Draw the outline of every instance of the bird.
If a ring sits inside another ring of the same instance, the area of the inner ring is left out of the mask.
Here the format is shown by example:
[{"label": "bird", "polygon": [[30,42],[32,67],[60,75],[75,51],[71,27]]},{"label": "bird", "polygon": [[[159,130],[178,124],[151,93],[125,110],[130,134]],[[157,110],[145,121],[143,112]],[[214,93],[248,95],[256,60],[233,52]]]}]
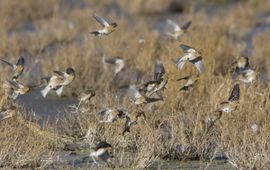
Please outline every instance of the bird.
[{"label": "bird", "polygon": [[78,102],[78,104],[69,106],[71,108],[76,110],[73,110],[74,113],[77,113],[82,103],[88,103],[91,99],[93,97],[96,95],[95,91],[91,89],[87,89],[86,91],[81,93],[78,97],[79,104]]},{"label": "bird", "polygon": [[142,115],[144,119],[146,118],[145,113],[143,111],[139,110],[140,111],[134,111],[128,114],[125,114],[126,121],[124,126],[124,130],[123,130],[122,134],[123,136],[126,132],[130,132],[130,127],[135,124],[136,124],[138,120]]},{"label": "bird", "polygon": [[106,141],[102,141],[98,143],[94,149],[89,155],[91,158],[92,156],[93,162],[97,164],[96,159],[100,159],[106,163],[110,162],[111,161],[111,157],[109,153],[112,149],[112,145],[106,142]]},{"label": "bird", "polygon": [[96,31],[90,32],[90,34],[92,34],[96,36],[100,36],[99,37],[103,35],[108,35],[115,31],[117,26],[117,23],[113,22],[114,23],[108,23],[106,20],[99,16],[95,14],[93,14],[93,16],[95,19],[103,28]]},{"label": "bird", "polygon": [[109,108],[107,108],[102,110],[98,112],[97,113],[97,114],[102,116],[103,117],[103,121],[102,119],[99,123],[112,123],[116,121],[118,117],[119,118],[123,118],[123,116],[127,113],[124,111],[119,109],[111,108],[113,109]]},{"label": "bird", "polygon": [[[166,85],[168,82],[168,75],[166,73],[164,66],[161,61],[157,60],[155,64],[154,73],[154,79],[153,81],[149,81],[144,84],[143,85],[139,90],[139,91],[144,93],[147,97],[149,97],[155,93],[159,92],[163,89],[164,89]],[[158,93],[159,97],[162,97],[160,93]]]},{"label": "bird", "polygon": [[[149,97],[153,95],[155,93],[157,93],[160,98],[163,99],[161,93],[160,94],[161,90],[163,90],[165,88],[168,82],[168,76],[169,75],[165,74],[160,78],[160,81],[154,81],[154,85],[153,83],[151,84],[149,82],[146,84],[149,84],[145,86],[147,87],[146,89],[146,93],[145,93],[147,97]],[[152,88],[149,87],[153,86],[152,87]]]},{"label": "bird", "polygon": [[95,91],[91,89],[89,89],[87,90],[84,92],[83,92],[78,96],[79,104],[80,106],[80,103],[85,102],[91,101],[89,100],[96,95]]},{"label": "bird", "polygon": [[180,88],[180,91],[187,91],[191,89],[189,88],[193,88],[196,82],[198,81],[199,77],[198,75],[189,75],[191,76],[186,76],[178,79],[175,81],[179,81],[186,80],[186,82],[183,87]]},{"label": "bird", "polygon": [[11,117],[15,116],[18,108],[16,106],[12,105],[10,106],[6,107],[8,108],[3,107],[1,108],[0,113],[0,121],[11,118]]},{"label": "bird", "polygon": [[194,64],[196,68],[197,68],[200,73],[202,73],[206,70],[205,69],[202,56],[196,49],[187,45],[181,44],[180,46],[182,49],[185,55],[175,61],[175,63],[180,71],[183,68],[184,64],[188,61],[193,64]]},{"label": "bird", "polygon": [[237,56],[237,61],[232,64],[235,65],[236,65],[234,70],[233,77],[235,77],[239,75],[240,74],[241,74],[246,70],[250,68],[249,59],[248,57],[244,56],[239,56],[238,58]]},{"label": "bird", "polygon": [[123,69],[125,65],[123,57],[119,57],[119,56],[108,59],[106,59],[103,55],[103,64],[110,64],[115,65],[114,76],[112,77],[114,77]]},{"label": "bird", "polygon": [[1,61],[6,64],[12,67],[13,71],[12,80],[15,81],[20,77],[24,70],[25,59],[21,56],[20,56],[16,64],[13,64],[9,62],[2,59],[0,59],[0,61]]},{"label": "bird", "polygon": [[75,70],[70,67],[66,69],[66,72],[62,71],[54,71],[54,74],[50,77],[45,77],[41,79],[44,80],[47,82],[47,86],[42,90],[41,91],[42,96],[45,98],[50,90],[52,90],[56,91],[57,95],[60,96],[61,96],[63,89],[64,86],[66,86],[72,82],[75,78]]},{"label": "bird", "polygon": [[235,84],[227,101],[225,101],[221,103],[219,109],[217,110],[221,113],[230,113],[236,110],[240,96],[240,88],[239,84]]},{"label": "bird", "polygon": [[4,86],[5,89],[9,97],[13,99],[14,100],[16,100],[20,95],[24,95],[25,94],[35,87],[38,87],[36,86],[29,86],[23,85],[23,84],[16,81],[10,80],[6,80],[3,86]]},{"label": "bird", "polygon": [[238,78],[241,81],[247,84],[251,83],[255,81],[257,76],[257,72],[253,69],[251,67],[249,63],[249,58],[245,56],[239,56],[241,57],[237,57],[237,61],[232,64],[236,65],[234,70],[233,72],[232,79],[235,80]]},{"label": "bird", "polygon": [[130,100],[136,105],[140,105],[152,102],[155,102],[163,99],[160,98],[150,98],[146,96],[145,96],[142,94],[141,93],[137,88],[135,85],[129,85],[128,94]]},{"label": "bird", "polygon": [[191,25],[191,21],[189,21],[186,23],[181,27],[176,23],[173,21],[169,19],[167,19],[167,23],[171,26],[173,27],[173,31],[171,32],[166,32],[166,34],[172,37],[176,40],[178,40],[181,36],[185,34],[187,30],[190,26]]},{"label": "bird", "polygon": [[244,71],[242,73],[239,78],[239,80],[247,84],[249,84],[255,81],[258,73],[254,70],[250,68],[248,69],[247,69]]}]

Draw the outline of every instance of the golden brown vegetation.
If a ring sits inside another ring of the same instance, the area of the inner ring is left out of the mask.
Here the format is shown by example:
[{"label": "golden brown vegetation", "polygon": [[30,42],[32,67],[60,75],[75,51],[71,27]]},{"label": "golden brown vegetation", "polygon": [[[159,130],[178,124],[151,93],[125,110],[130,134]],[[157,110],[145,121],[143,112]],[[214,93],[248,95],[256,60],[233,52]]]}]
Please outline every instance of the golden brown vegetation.
[{"label": "golden brown vegetation", "polygon": [[[44,2],[40,0],[29,0],[25,1],[0,1],[0,39],[0,57],[14,62],[18,55],[26,52],[31,55],[27,59],[28,67],[21,81],[27,82],[30,78],[29,74],[38,61],[42,64],[42,76],[50,75],[53,70],[63,70],[71,65],[76,71],[76,80],[63,92],[70,97],[75,97],[90,86],[96,90],[96,95],[89,105],[83,105],[77,113],[71,113],[56,123],[50,123],[42,127],[20,106],[14,105],[15,116],[1,121],[0,126],[0,166],[22,167],[27,166],[39,166],[44,167],[53,156],[56,150],[61,149],[63,143],[86,142],[93,146],[97,141],[106,140],[114,146],[114,156],[113,163],[116,167],[127,168],[141,168],[149,166],[158,159],[171,159],[182,160],[194,158],[199,158],[203,160],[211,160],[220,152],[224,153],[230,162],[238,168],[269,169],[269,138],[270,131],[269,120],[269,87],[262,86],[259,81],[249,86],[241,83],[241,91],[240,104],[236,111],[231,114],[224,114],[221,118],[212,128],[208,130],[207,119],[215,115],[220,102],[227,100],[233,84],[230,71],[233,60],[244,49],[242,41],[234,41],[231,37],[235,36],[239,39],[243,38],[250,28],[257,24],[255,18],[259,12],[270,13],[269,1],[249,1],[237,3],[226,11],[223,16],[215,15],[209,18],[203,10],[195,13],[185,13],[183,18],[192,20],[192,25],[187,34],[181,39],[181,43],[193,46],[203,53],[206,70],[194,88],[190,93],[183,93],[179,91],[182,84],[174,80],[197,71],[187,63],[183,71],[179,71],[171,60],[182,55],[178,42],[172,41],[159,35],[151,26],[153,19],[157,20],[160,16],[162,11],[168,7],[170,1],[137,1],[128,12],[129,5],[127,1],[117,1],[119,6],[132,17],[134,21],[129,21],[123,16],[117,17],[116,12],[111,12],[105,17],[118,22],[118,30],[104,38],[91,37],[88,33],[98,27],[89,14],[96,13],[101,14],[112,4],[112,0],[102,1],[84,1],[86,8],[75,7],[70,10],[59,0],[53,0]],[[126,95],[122,98],[116,97],[117,92],[116,82],[112,82],[112,68],[104,69],[102,63],[102,55],[124,57],[128,68],[133,72],[140,70],[142,75],[138,81],[131,81],[137,85],[152,77],[155,60],[159,59],[163,61],[166,71],[169,75],[169,82],[163,93],[164,101],[146,105],[143,109],[147,117],[132,127],[130,133],[122,135],[124,120],[119,120],[114,123],[98,126],[99,117],[95,112],[106,107],[124,108],[129,111],[136,109]],[[264,70],[270,66],[268,58],[270,36],[265,32],[252,40],[254,51],[250,64],[260,71]],[[0,67],[1,74],[0,81],[4,81],[8,75],[9,68]],[[33,23],[34,31],[23,31],[27,21]],[[10,104],[1,94],[1,108]],[[255,122],[260,130],[254,134],[251,127]],[[146,40],[143,44],[138,43],[139,39]],[[151,13],[150,18],[147,13]]]}]

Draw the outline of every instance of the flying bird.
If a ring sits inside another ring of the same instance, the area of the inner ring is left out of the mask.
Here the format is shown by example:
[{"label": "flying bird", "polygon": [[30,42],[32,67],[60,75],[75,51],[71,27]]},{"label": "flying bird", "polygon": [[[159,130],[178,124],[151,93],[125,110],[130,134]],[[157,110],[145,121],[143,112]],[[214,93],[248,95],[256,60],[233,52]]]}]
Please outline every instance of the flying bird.
[{"label": "flying bird", "polygon": [[167,19],[167,23],[171,26],[172,26],[173,30],[172,32],[166,32],[166,34],[172,37],[176,40],[177,40],[186,33],[187,29],[190,27],[191,23],[191,21],[189,21],[186,23],[181,27],[176,23],[173,21],[169,19]]},{"label": "flying bird", "polygon": [[112,145],[106,142],[106,141],[103,141],[99,142],[92,152],[91,152],[89,156],[93,158],[94,163],[96,163],[97,165],[96,159],[100,159],[106,163],[110,162],[111,161],[111,157],[109,153],[112,149]]},{"label": "flying bird", "polygon": [[116,121],[118,117],[119,118],[123,118],[124,114],[125,116],[125,111],[113,108],[114,109],[107,108],[105,109],[104,109],[98,112],[97,114],[101,115],[103,117],[103,121],[102,119],[99,123],[112,123]]},{"label": "flying bird", "polygon": [[52,90],[56,91],[57,95],[60,96],[61,96],[63,89],[63,87],[69,85],[75,78],[75,73],[74,69],[70,68],[67,68],[65,72],[63,71],[54,71],[54,74],[50,77],[41,78],[47,82],[47,86],[42,90],[41,91],[42,96],[45,98],[50,90]]},{"label": "flying bird", "polygon": [[240,97],[240,89],[239,84],[235,84],[233,88],[229,97],[227,101],[225,101],[220,104],[220,108],[218,110],[219,112],[224,113],[230,113],[234,111],[234,109],[235,111],[238,105],[238,101]]},{"label": "flying bird", "polygon": [[0,59],[0,61],[1,61],[6,64],[10,66],[11,68],[12,66],[13,71],[12,80],[15,81],[16,81],[23,72],[24,71],[24,67],[25,61],[23,57],[21,56],[20,56],[16,64],[13,64],[9,62],[2,59]]},{"label": "flying bird", "polygon": [[248,84],[249,83],[251,83],[255,81],[257,76],[257,72],[253,69],[250,66],[249,62],[249,58],[245,56],[240,56],[234,64],[236,65],[232,76],[233,80],[236,80],[237,78],[241,81]]},{"label": "flying bird", "polygon": [[93,16],[95,19],[103,28],[96,31],[90,32],[90,34],[94,34],[95,36],[99,36],[99,37],[103,35],[108,35],[115,31],[116,27],[117,27],[117,23],[113,22],[114,23],[109,23],[104,19],[102,17],[98,16],[95,14],[93,14]]},{"label": "flying bird", "polygon": [[142,85],[144,86],[140,88],[139,91],[144,93],[147,97],[149,97],[155,93],[159,93],[159,97],[162,97],[160,91],[163,90],[168,82],[168,76],[165,71],[165,69],[161,61],[158,60],[155,64],[154,75],[154,79],[153,81],[149,81]]},{"label": "flying bird", "polygon": [[187,61],[195,65],[195,66],[201,74],[202,73],[206,70],[205,69],[202,56],[201,55],[196,49],[186,45],[182,44],[180,46],[182,49],[184,53],[184,55],[175,62],[178,68],[179,69],[181,70]]},{"label": "flying bird", "polygon": [[151,102],[155,102],[163,99],[159,98],[150,98],[144,95],[139,91],[135,85],[130,85],[128,90],[128,94],[129,98],[135,105],[139,105],[146,104]]},{"label": "flying bird", "polygon": [[177,79],[177,81],[187,80],[186,81],[186,82],[183,87],[180,88],[180,91],[187,91],[191,89],[189,88],[193,88],[196,82],[198,81],[199,77],[198,75],[190,75],[192,76],[188,76]]},{"label": "flying bird", "polygon": [[15,100],[21,95],[23,95],[30,91],[30,89],[32,89],[36,87],[39,87],[37,86],[29,86],[23,85],[23,84],[16,81],[10,80],[6,80],[3,86],[4,86],[6,93],[7,91],[8,96],[12,98],[14,100]]},{"label": "flying bird", "polygon": [[103,64],[111,64],[115,66],[114,75],[114,77],[123,69],[125,65],[123,57],[115,57],[108,59],[107,60],[104,56],[103,59]]},{"label": "flying bird", "polygon": [[122,133],[123,136],[126,132],[130,132],[130,127],[135,124],[136,124],[140,117],[141,119],[142,115],[145,119],[146,118],[145,113],[142,111],[134,111],[130,113],[125,115],[126,121],[124,127],[124,129]]}]

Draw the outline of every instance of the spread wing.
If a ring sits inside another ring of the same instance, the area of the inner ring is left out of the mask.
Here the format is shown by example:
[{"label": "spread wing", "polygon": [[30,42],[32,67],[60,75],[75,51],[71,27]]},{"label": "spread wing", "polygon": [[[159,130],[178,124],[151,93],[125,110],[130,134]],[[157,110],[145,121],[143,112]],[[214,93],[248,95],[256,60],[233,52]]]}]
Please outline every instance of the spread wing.
[{"label": "spread wing", "polygon": [[10,66],[13,68],[15,67],[14,64],[11,63],[2,59],[0,59],[0,61],[1,61]]},{"label": "spread wing", "polygon": [[239,84],[236,84],[233,88],[233,89],[228,100],[231,101],[235,101],[239,100],[240,96],[240,89]]},{"label": "spread wing", "polygon": [[169,19],[167,19],[167,23],[173,27],[174,32],[177,32],[181,30],[181,29],[178,24],[177,24],[171,20]]},{"label": "spread wing", "polygon": [[142,95],[137,89],[135,85],[130,85],[129,89],[128,90],[128,95],[131,100],[134,101],[139,98],[143,96]]},{"label": "spread wing", "polygon": [[93,16],[96,20],[98,22],[104,27],[108,27],[109,25],[109,24],[106,20],[101,17],[96,15],[97,14],[93,14]]},{"label": "spread wing", "polygon": [[[193,63],[199,71],[201,73],[203,73],[205,71],[205,67],[203,62],[202,59],[199,60]],[[199,58],[199,57],[198,56],[198,58]]]},{"label": "spread wing", "polygon": [[181,27],[181,29],[186,30],[190,27],[191,23],[191,21],[188,21],[186,24]]}]

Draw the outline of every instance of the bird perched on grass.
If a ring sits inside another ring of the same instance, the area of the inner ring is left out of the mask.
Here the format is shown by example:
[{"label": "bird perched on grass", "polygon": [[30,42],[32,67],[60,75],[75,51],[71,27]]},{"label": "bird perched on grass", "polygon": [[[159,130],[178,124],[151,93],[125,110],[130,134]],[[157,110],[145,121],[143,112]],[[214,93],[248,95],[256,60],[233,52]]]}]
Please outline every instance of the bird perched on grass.
[{"label": "bird perched on grass", "polygon": [[72,82],[75,78],[75,73],[74,69],[70,68],[67,68],[65,72],[63,71],[54,71],[54,74],[50,77],[41,78],[47,82],[47,86],[42,90],[41,91],[42,96],[45,98],[50,90],[52,90],[56,91],[57,95],[60,96],[61,96],[63,89],[64,86],[66,86]]},{"label": "bird perched on grass", "polygon": [[114,77],[123,69],[125,65],[123,57],[115,57],[108,59],[106,59],[103,55],[103,64],[111,64],[115,66],[114,74],[113,78]]},{"label": "bird perched on grass", "polygon": [[166,32],[166,34],[172,37],[176,40],[180,40],[178,39],[185,34],[187,30],[190,26],[191,25],[191,21],[189,21],[186,23],[181,27],[176,23],[169,19],[167,19],[167,23],[171,26],[173,27],[173,31],[171,32]]},{"label": "bird perched on grass", "polygon": [[192,76],[188,76],[177,79],[176,81],[179,81],[186,80],[186,82],[183,87],[180,88],[180,91],[187,91],[191,89],[189,88],[193,88],[196,82],[198,81],[199,77],[198,75],[190,75]]},{"label": "bird perched on grass", "polygon": [[255,81],[257,76],[257,72],[253,69],[250,66],[249,62],[249,58],[245,56],[240,56],[234,64],[236,65],[232,76],[233,80],[236,80],[238,77],[240,81],[241,81],[248,84],[249,83],[251,83]]},{"label": "bird perched on grass", "polygon": [[201,74],[202,73],[206,70],[205,69],[202,56],[195,48],[182,44],[180,46],[182,49],[184,53],[184,55],[175,62],[178,68],[179,69],[181,70],[187,61],[188,62],[189,62],[195,65],[195,66]]},{"label": "bird perched on grass", "polygon": [[109,108],[105,108],[107,109],[104,109],[98,112],[97,114],[101,115],[103,117],[103,121],[102,119],[99,123],[112,123],[118,119],[119,118],[123,118],[125,114],[125,111],[119,109],[111,108],[113,109]]},{"label": "bird perched on grass", "polygon": [[221,103],[219,108],[218,111],[222,113],[230,113],[237,109],[239,99],[240,97],[240,89],[239,84],[235,84],[233,88],[229,97],[228,100]]},{"label": "bird perched on grass", "polygon": [[13,71],[12,80],[15,81],[16,81],[23,72],[24,71],[24,67],[25,61],[23,57],[21,56],[20,56],[16,64],[13,64],[9,62],[2,59],[0,59],[0,61],[1,61],[10,66],[11,68],[12,66]]},{"label": "bird perched on grass", "polygon": [[146,118],[145,113],[142,111],[134,111],[130,113],[125,115],[126,121],[124,127],[124,129],[122,133],[123,136],[126,132],[130,132],[130,127],[135,124],[137,123],[138,119],[142,117],[143,115],[143,118]]},{"label": "bird perched on grass", "polygon": [[90,32],[90,34],[94,34],[95,36],[99,36],[99,37],[103,35],[108,35],[115,31],[116,27],[117,27],[117,23],[113,22],[114,23],[109,23],[104,19],[102,17],[98,16],[95,14],[93,14],[93,16],[95,19],[103,28],[96,31]]},{"label": "bird perched on grass", "polygon": [[97,164],[96,159],[100,159],[104,162],[107,163],[111,161],[111,157],[109,153],[112,149],[112,145],[106,142],[106,141],[102,141],[98,143],[94,149],[95,150],[91,152],[89,156],[92,157],[93,161]]}]

